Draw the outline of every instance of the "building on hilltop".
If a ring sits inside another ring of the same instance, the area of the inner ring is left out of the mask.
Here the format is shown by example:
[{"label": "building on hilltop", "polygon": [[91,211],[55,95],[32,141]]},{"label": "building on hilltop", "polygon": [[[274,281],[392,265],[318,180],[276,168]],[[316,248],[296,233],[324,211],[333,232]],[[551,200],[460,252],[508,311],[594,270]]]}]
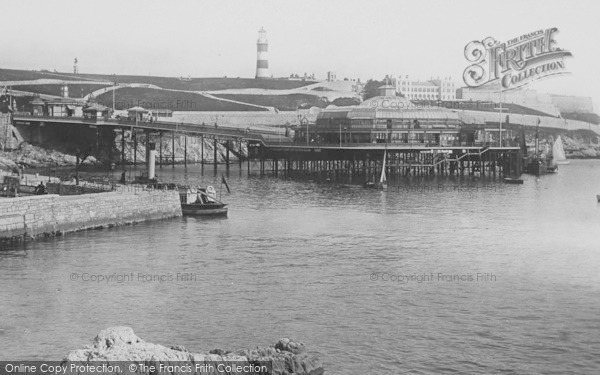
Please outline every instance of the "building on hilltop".
[{"label": "building on hilltop", "polygon": [[413,100],[456,100],[456,90],[454,82],[448,77],[433,79],[426,81],[418,81],[410,80],[408,74],[403,78],[401,75],[400,77],[391,79],[396,88],[397,93],[398,92],[408,99]]},{"label": "building on hilltop", "polygon": [[309,76],[306,72],[302,75],[292,73],[289,77],[287,77],[288,80],[299,81],[316,81],[315,74],[313,73],[310,75]]}]

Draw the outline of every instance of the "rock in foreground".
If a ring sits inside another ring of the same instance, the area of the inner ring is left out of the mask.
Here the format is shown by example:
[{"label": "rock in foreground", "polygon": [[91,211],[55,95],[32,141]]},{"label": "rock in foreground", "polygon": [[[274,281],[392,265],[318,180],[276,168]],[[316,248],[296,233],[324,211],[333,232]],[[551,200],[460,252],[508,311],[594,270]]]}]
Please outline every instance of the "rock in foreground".
[{"label": "rock in foreground", "polygon": [[96,361],[106,361],[110,362],[127,361],[143,362],[148,363],[155,362],[168,362],[213,363],[257,364],[263,361],[271,361],[273,370],[267,374],[275,375],[322,375],[324,371],[323,367],[317,358],[305,353],[304,344],[287,339],[282,339],[272,347],[243,350],[234,352],[219,350],[214,350],[209,353],[192,353],[180,346],[166,347],[158,344],[148,343],[136,336],[131,327],[112,327],[102,331],[97,335],[92,344],[82,349],[72,351],[66,356],[65,361],[79,362]]}]

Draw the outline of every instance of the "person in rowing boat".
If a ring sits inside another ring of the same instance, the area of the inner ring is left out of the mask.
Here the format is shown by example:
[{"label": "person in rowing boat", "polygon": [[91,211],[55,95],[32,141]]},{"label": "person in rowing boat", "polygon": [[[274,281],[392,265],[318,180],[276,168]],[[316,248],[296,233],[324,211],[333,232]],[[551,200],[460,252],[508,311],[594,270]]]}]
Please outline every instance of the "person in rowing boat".
[{"label": "person in rowing boat", "polygon": [[43,195],[47,194],[47,191],[45,186],[42,181],[41,183],[37,186],[36,187],[34,191],[35,195]]}]

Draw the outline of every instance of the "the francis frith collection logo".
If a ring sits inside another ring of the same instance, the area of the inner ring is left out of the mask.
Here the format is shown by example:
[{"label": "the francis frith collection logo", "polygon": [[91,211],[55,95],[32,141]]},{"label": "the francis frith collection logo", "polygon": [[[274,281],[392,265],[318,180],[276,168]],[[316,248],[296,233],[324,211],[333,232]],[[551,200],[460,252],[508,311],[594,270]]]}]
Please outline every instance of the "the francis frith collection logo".
[{"label": "the francis frith collection logo", "polygon": [[502,43],[491,37],[486,38],[481,41],[472,41],[465,48],[464,54],[468,61],[472,63],[463,73],[464,82],[471,87],[476,87],[492,82],[499,81],[503,90],[508,90],[520,87],[539,79],[567,73],[564,58],[572,56],[570,52],[557,47],[555,37],[558,31],[557,27],[544,30],[540,29]]}]

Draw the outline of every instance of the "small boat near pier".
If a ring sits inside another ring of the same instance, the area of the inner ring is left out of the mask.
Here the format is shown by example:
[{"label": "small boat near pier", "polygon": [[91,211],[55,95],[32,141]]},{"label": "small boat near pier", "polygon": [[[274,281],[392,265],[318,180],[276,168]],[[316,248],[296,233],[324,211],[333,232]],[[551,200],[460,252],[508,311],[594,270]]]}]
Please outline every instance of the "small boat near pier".
[{"label": "small boat near pier", "polygon": [[506,177],[505,179],[504,177],[504,182],[508,184],[523,184],[523,180],[517,177]]},{"label": "small boat near pier", "polygon": [[227,204],[224,203],[216,199],[216,189],[212,186],[208,186],[204,188],[179,187],[179,192],[182,210],[183,215],[196,216],[227,216],[228,210]]}]

